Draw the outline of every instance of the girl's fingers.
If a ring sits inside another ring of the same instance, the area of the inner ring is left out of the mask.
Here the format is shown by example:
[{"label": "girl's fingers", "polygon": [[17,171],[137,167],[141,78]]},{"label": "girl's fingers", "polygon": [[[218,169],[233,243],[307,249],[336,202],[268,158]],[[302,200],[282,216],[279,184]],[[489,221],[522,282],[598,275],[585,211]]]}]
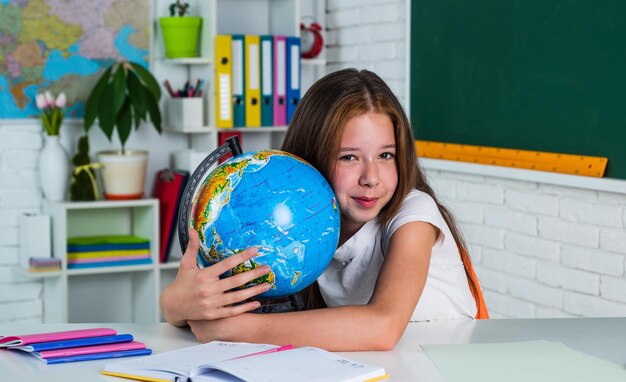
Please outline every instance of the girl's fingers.
[{"label": "girl's fingers", "polygon": [[189,228],[189,241],[187,247],[183,256],[181,259],[180,267],[178,268],[185,269],[191,269],[198,268],[197,263],[197,255],[199,248],[199,237],[197,232],[193,228]]},{"label": "girl's fingers", "polygon": [[265,265],[251,270],[249,270],[239,274],[228,277],[220,280],[220,285],[219,289],[223,292],[239,287],[248,283],[270,272],[269,266]]},{"label": "girl's fingers", "polygon": [[229,257],[213,265],[208,268],[211,272],[213,276],[217,277],[222,274],[230,270],[240,264],[248,260],[257,255],[258,252],[256,248],[252,247],[245,250],[235,255]]},{"label": "girl's fingers", "polygon": [[247,312],[251,311],[260,307],[260,303],[257,301],[252,301],[242,304],[228,307],[224,307],[218,310],[218,317],[214,318],[225,318],[235,316]]},{"label": "girl's fingers", "polygon": [[243,289],[230,292],[224,294],[221,300],[222,305],[228,305],[235,304],[241,302],[265,292],[270,289],[270,284],[266,283],[255,285],[255,286]]}]

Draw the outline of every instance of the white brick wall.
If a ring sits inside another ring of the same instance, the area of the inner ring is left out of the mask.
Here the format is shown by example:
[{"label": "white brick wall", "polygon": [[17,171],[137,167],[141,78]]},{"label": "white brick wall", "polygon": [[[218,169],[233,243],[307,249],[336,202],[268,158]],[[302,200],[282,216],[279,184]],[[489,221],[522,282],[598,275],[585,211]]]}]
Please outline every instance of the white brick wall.
[{"label": "white brick wall", "polygon": [[405,80],[406,60],[406,49],[405,40],[407,15],[405,1],[401,0],[327,0],[326,26],[328,30],[326,36],[326,55],[328,62],[328,72],[348,67],[372,70],[384,78],[390,87],[398,96],[401,102],[406,105],[406,98],[405,94],[408,90],[408,85]]},{"label": "white brick wall", "polygon": [[3,122],[0,126],[0,324],[18,320],[22,322],[41,322],[43,305],[41,300],[42,290],[42,283],[25,280],[18,275],[15,271],[19,262],[19,241],[18,216],[23,213],[39,212],[41,208],[42,197],[37,166],[37,161],[42,142],[41,129],[35,125],[13,125]]},{"label": "white brick wall", "polygon": [[626,315],[626,222],[626,194],[620,194],[490,177],[464,174],[440,170],[427,170],[428,176],[443,202],[454,211],[470,248],[470,252],[484,291],[488,308],[494,318],[605,316]]}]

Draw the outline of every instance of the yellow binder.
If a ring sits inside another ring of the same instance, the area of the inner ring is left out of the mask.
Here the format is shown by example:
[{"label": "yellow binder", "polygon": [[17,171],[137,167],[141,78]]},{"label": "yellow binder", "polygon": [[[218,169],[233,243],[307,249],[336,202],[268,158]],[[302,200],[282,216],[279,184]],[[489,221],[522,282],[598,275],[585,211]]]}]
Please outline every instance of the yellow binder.
[{"label": "yellow binder", "polygon": [[226,128],[233,127],[232,92],[232,60],[231,43],[232,37],[229,35],[217,35],[215,38],[215,68],[216,72],[215,91],[215,99],[216,127],[221,128]]},{"label": "yellow binder", "polygon": [[261,96],[260,79],[260,36],[256,35],[245,35],[245,93],[246,105],[245,112],[246,114],[245,119],[247,127],[257,127],[261,126],[261,104],[260,100]]}]

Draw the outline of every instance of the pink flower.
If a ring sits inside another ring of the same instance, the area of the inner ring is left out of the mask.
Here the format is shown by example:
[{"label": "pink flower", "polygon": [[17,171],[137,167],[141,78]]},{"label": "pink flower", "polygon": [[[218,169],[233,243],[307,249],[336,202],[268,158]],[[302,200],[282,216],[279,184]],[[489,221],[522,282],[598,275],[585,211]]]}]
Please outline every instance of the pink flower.
[{"label": "pink flower", "polygon": [[56,104],[56,107],[61,108],[65,107],[66,101],[66,97],[63,91],[57,97],[55,104]]},{"label": "pink flower", "polygon": [[36,96],[36,105],[38,109],[42,110],[46,108],[47,104],[44,94],[40,93],[39,92]]},{"label": "pink flower", "polygon": [[52,95],[50,91],[45,91],[44,95],[47,105],[45,106],[50,107],[51,107],[55,105],[55,99],[53,95]]}]

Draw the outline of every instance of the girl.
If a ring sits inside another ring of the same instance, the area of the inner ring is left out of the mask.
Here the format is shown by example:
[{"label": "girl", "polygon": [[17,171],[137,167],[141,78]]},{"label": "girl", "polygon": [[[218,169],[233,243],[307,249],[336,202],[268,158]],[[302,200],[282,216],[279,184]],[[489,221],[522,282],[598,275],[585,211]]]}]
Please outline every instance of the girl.
[{"label": "girl", "polygon": [[338,200],[342,217],[339,246],[330,265],[304,296],[308,310],[276,314],[256,314],[244,313],[260,306],[256,301],[233,305],[268,289],[267,284],[248,289],[231,291],[235,287],[268,272],[266,267],[220,280],[219,275],[257,253],[252,248],[206,269],[198,269],[195,260],[198,248],[197,234],[193,231],[175,281],[165,289],[161,297],[162,309],[167,320],[176,325],[188,324],[200,341],[218,340],[318,346],[332,351],[387,350],[394,347],[410,321],[483,318],[488,317],[478,283],[452,215],[439,203],[418,166],[409,122],[398,100],[384,82],[372,72],[347,69],[329,74],[314,84],[305,94],[292,119],[282,149],[303,158],[319,170],[331,184]]}]

